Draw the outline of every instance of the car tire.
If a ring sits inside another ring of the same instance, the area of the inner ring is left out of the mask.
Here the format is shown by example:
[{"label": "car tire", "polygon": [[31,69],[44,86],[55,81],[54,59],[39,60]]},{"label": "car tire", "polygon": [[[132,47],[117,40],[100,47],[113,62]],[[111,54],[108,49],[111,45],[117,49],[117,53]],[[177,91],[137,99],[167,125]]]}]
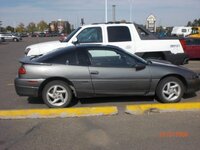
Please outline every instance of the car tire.
[{"label": "car tire", "polygon": [[156,89],[156,97],[159,102],[166,103],[175,103],[180,101],[184,93],[185,89],[183,82],[179,79],[175,77],[169,77],[162,79],[159,83]]},{"label": "car tire", "polygon": [[67,83],[64,82],[59,80],[54,80],[56,81],[52,81],[48,83],[47,83],[42,92],[42,97],[44,101],[44,102],[48,107],[55,108],[62,108],[66,107],[71,103],[72,97],[72,92],[70,88]]}]

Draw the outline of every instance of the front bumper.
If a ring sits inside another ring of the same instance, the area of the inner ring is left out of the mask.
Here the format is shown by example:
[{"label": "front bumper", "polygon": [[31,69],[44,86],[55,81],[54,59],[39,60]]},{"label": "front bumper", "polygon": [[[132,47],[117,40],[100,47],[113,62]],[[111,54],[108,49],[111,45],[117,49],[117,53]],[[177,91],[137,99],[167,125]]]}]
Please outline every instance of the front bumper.
[{"label": "front bumper", "polygon": [[200,75],[197,76],[197,77],[193,79],[187,80],[187,86],[188,84],[186,91],[186,93],[192,93],[196,92],[200,90]]},{"label": "front bumper", "polygon": [[15,83],[15,87],[16,93],[20,96],[25,96],[38,97],[39,95],[39,88],[41,84],[44,80],[45,79],[24,79],[16,78],[14,82]]}]

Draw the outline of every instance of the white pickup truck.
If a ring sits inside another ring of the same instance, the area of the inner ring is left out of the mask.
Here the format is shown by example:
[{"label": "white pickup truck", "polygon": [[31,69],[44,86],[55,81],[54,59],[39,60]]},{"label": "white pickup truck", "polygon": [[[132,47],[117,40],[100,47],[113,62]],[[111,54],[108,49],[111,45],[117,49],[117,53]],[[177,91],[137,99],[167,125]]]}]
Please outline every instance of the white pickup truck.
[{"label": "white pickup truck", "polygon": [[102,24],[97,24],[85,25],[76,29],[67,37],[62,41],[55,41],[40,43],[28,46],[25,50],[25,54],[28,56],[41,55],[58,48],[66,47],[75,44],[73,43],[86,44],[90,43],[95,44],[114,45],[122,48],[130,53],[135,54],[146,59],[150,58],[151,59],[159,59],[166,60],[178,65],[187,63],[188,59],[187,55],[184,52],[182,45],[178,39],[159,39],[147,30],[141,26],[136,24],[130,23],[106,23]]}]

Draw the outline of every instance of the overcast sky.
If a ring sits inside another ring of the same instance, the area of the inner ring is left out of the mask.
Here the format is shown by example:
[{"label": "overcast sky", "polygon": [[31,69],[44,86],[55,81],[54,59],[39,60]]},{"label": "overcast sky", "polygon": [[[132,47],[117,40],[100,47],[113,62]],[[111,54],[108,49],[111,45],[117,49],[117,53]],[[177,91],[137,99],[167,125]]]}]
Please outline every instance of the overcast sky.
[{"label": "overcast sky", "polygon": [[[81,18],[84,18],[86,24],[93,23],[101,22],[105,22],[105,0],[0,0],[0,19],[4,27],[8,25],[15,26],[22,22],[26,25],[31,22],[39,22],[40,20],[44,20],[49,23],[54,20],[62,19],[68,21],[76,27],[80,25]],[[152,14],[156,17],[157,21],[157,25],[168,26],[181,26],[186,25],[188,21],[192,21],[200,18],[200,0],[132,0],[132,21],[137,23],[144,24],[147,17]],[[108,21],[112,21],[112,5],[116,5],[116,20],[125,20],[130,21],[131,0],[108,0]]]}]

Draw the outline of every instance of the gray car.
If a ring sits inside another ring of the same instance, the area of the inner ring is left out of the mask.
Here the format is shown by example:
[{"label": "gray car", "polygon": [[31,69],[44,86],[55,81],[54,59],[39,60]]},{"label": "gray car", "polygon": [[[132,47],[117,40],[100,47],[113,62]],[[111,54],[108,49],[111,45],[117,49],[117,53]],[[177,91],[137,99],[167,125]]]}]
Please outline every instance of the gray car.
[{"label": "gray car", "polygon": [[0,38],[2,38],[4,42],[5,41],[11,41],[18,42],[23,39],[20,37],[20,36],[9,33],[0,33]]},{"label": "gray car", "polygon": [[58,49],[45,55],[41,56],[25,57],[19,61],[22,64],[18,71],[18,76],[15,80],[15,84],[16,92],[21,96],[42,97],[45,103],[50,107],[67,107],[73,99],[73,97],[83,98],[90,97],[123,96],[139,95],[146,96],[154,96],[159,102],[168,103],[172,103],[180,101],[184,93],[189,93],[197,91],[200,89],[200,78],[198,74],[183,67],[160,61],[146,61],[134,55],[130,54],[119,48],[114,46],[92,45],[79,45],[62,49]]}]

